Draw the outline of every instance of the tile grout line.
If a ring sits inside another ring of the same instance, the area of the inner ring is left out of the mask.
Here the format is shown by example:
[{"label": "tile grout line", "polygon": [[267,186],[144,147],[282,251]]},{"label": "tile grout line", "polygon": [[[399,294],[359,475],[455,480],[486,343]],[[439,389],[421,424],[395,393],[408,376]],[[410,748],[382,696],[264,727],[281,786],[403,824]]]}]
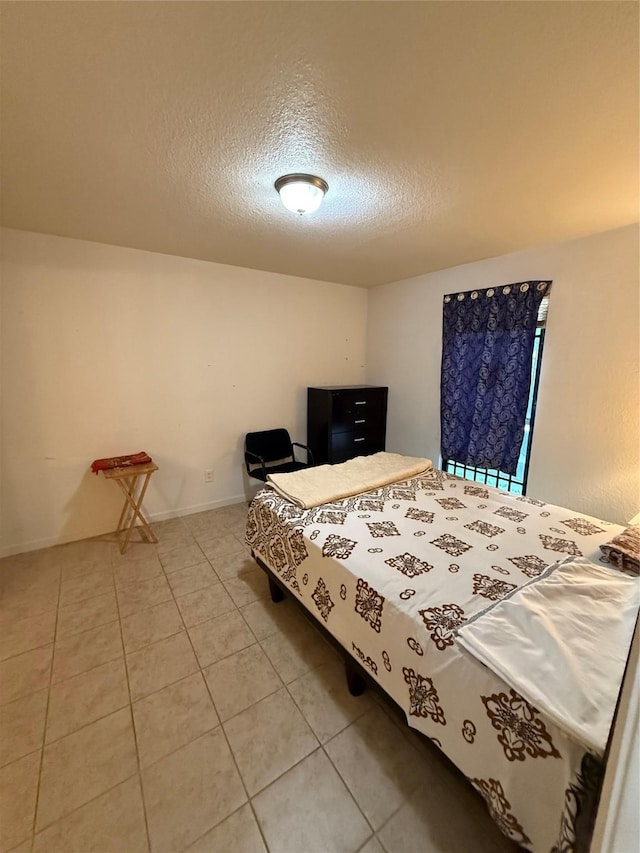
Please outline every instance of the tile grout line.
[{"label": "tile grout line", "polygon": [[[201,664],[190,637],[188,630],[176,601],[175,603],[184,625],[186,635],[199,668],[200,674],[219,722],[219,727],[225,740],[230,755],[247,799],[246,802],[249,806],[251,810],[259,832],[267,851],[270,851],[254,809],[251,797],[249,793],[237,762],[215,702]],[[255,640],[255,635],[237,606],[234,601],[234,606],[236,610],[240,615]],[[222,823],[229,815],[217,823],[207,829],[200,838],[207,834]],[[195,839],[189,846],[196,843],[199,839]],[[212,567],[215,574],[215,569]],[[173,589],[171,591],[173,596]],[[174,602],[176,597],[174,596]]]},{"label": "tile grout line", "polygon": [[[108,712],[85,723],[84,723],[71,731],[46,743],[47,747],[60,741],[69,736],[85,729],[95,723],[105,719],[115,713],[127,707],[127,704],[133,705],[135,703],[130,700],[130,702],[119,707],[111,710]],[[111,659],[100,664],[91,667],[66,679],[53,683],[50,687],[56,687],[68,681],[86,674],[87,673],[118,660],[118,658],[111,658]],[[182,675],[177,679],[150,693],[145,694],[135,701],[136,703],[145,700],[150,697],[155,695],[168,687],[173,686],[197,673],[193,672],[188,675]],[[140,651],[148,647],[171,637],[187,632],[181,629],[177,632],[161,639],[162,640],[155,641],[146,645],[140,649],[136,649],[135,652]],[[8,766],[16,761],[18,761],[25,757],[39,751],[39,747],[6,763],[3,767]],[[29,694],[19,697],[11,701],[19,701],[32,695],[37,692],[43,691],[48,688],[42,687]],[[234,652],[229,655],[227,655],[223,658],[221,658],[213,664],[207,664],[206,668],[230,657],[231,657],[238,652]],[[126,653],[122,655],[123,659],[123,663],[125,666],[125,673],[126,671]],[[187,742],[190,743],[202,735],[199,735]],[[159,759],[145,766],[153,766]],[[248,646],[238,651],[243,651],[252,646]],[[233,716],[228,718],[225,722],[238,715],[234,714]],[[178,750],[173,750],[165,755],[174,754],[172,753]],[[284,685],[283,682],[278,690]],[[258,643],[253,643],[250,645],[255,645]],[[221,725],[222,721],[218,724]],[[114,622],[109,624],[115,624]],[[166,757],[164,754],[162,757]],[[6,704],[11,704],[11,702]]]},{"label": "tile grout line", "polygon": [[[251,802],[249,797],[248,800],[212,827],[208,828],[203,834],[190,843],[188,847],[183,849],[180,853],[189,853],[189,851],[193,846],[199,842],[207,835],[226,821],[241,811],[245,806],[249,806],[251,809]],[[260,832],[261,837],[266,847],[266,844],[258,822],[256,818],[256,823]],[[212,853],[217,853],[217,851],[212,850]],[[242,851],[238,851],[238,853],[242,853]],[[268,847],[265,848],[269,851]]]},{"label": "tile grout line", "polygon": [[[378,830],[375,830],[376,834],[384,829],[399,813],[407,804],[408,799],[400,804],[396,810],[385,820]],[[386,851],[383,844],[381,840],[380,843]]]},{"label": "tile grout line", "polygon": [[[107,713],[89,721],[67,733],[50,741],[45,744],[48,747],[60,742],[62,740],[84,730],[95,723],[99,722],[120,711],[126,708],[127,704],[126,703],[112,710]],[[57,686],[57,684],[52,686]],[[113,661],[108,662],[112,663]]]},{"label": "tile grout line", "polygon": [[[247,795],[247,804],[251,810],[251,812],[261,838],[266,850],[269,851],[269,845],[263,830],[262,825],[258,819],[258,815],[256,813],[255,807],[253,803],[253,797],[250,795],[241,772],[240,773],[240,768],[237,763],[235,754],[232,749],[227,734],[224,724],[221,718],[212,695],[211,690],[209,687],[209,684],[201,667],[201,671],[204,682],[212,702],[217,714],[220,721],[220,727],[222,730],[223,735],[228,748],[239,778],[246,795]],[[245,618],[241,610],[238,606],[234,600],[234,605],[239,614],[252,635],[256,642],[255,644],[264,652],[260,643],[253,630]],[[215,568],[215,567],[209,558],[207,556],[207,559],[217,577],[222,581]],[[221,658],[221,660],[225,660],[227,658],[232,657],[232,655],[226,655],[225,658]],[[198,660],[198,664],[200,664],[200,660],[196,654],[196,659]],[[218,663],[218,661],[214,661],[214,663]],[[219,823],[215,825],[219,827]],[[233,720],[233,717],[228,718]],[[212,830],[207,830],[208,833]],[[232,653],[236,655],[236,652]],[[225,722],[229,722],[226,719]],[[255,701],[253,704],[256,705]],[[242,551],[238,553],[243,553]],[[272,693],[268,695],[273,695]],[[226,587],[223,588],[226,590]],[[253,643],[250,645],[254,645]],[[194,653],[195,655],[195,648]],[[219,822],[222,823],[222,821]]]},{"label": "tile grout line", "polygon": [[[319,746],[347,790],[356,808],[372,831],[375,835],[375,829],[367,818],[346,781],[336,766],[325,748],[325,744],[321,742],[317,735],[313,732],[319,742]],[[328,743],[344,731],[358,719],[366,713],[366,709],[363,713],[349,723],[342,729],[333,735],[327,742]],[[289,689],[289,684],[284,685],[292,700],[307,723],[312,731],[311,726],[307,721],[305,716]],[[315,672],[319,666],[308,671]]]},{"label": "tile grout line", "polygon": [[[198,673],[194,671],[195,672],[190,673],[187,675],[182,675],[174,681],[168,683],[157,689],[145,694],[138,699],[131,702],[131,706],[132,705],[145,700],[161,692],[167,688],[175,685]],[[81,731],[94,723],[98,722],[110,716],[114,713],[121,710],[128,706],[124,705],[119,708],[112,710],[107,713],[88,722],[78,727],[72,731],[50,742],[52,744],[57,742],[77,732]],[[252,643],[248,646],[246,646],[242,649],[224,656],[224,657],[217,660],[210,664],[207,664],[203,669],[200,665],[196,655],[196,660],[198,664],[199,670],[203,677],[206,684],[206,678],[204,675],[204,669],[208,668],[232,657],[239,652],[250,648],[254,645],[259,645],[257,639],[256,642]],[[168,756],[173,754],[184,746],[185,746],[202,736],[202,734],[196,736],[181,746],[165,754],[146,765],[145,764],[145,768],[153,766],[164,758]],[[114,661],[118,658],[114,658],[109,661],[105,661],[104,664],[99,664],[73,676],[63,681],[57,682],[51,686],[56,686],[63,683],[67,680],[71,680],[71,679],[84,674]],[[182,630],[181,630],[173,634],[153,642],[146,645],[140,649],[134,651],[140,651],[165,640],[178,635],[179,634],[188,634],[188,631]],[[267,695],[272,695],[276,692],[286,687],[285,683],[281,680],[280,686],[272,693]],[[228,722],[237,716],[243,711],[238,711],[230,717],[224,720],[224,723]],[[216,728],[223,725],[223,721],[219,719],[218,724],[213,728]],[[32,754],[39,750],[35,749],[27,754]],[[126,660],[126,653],[122,656]],[[211,729],[208,731],[212,731],[215,729]],[[16,761],[21,759],[17,759],[13,759]],[[10,764],[14,762],[13,761],[8,763]],[[198,623],[201,624],[207,624],[205,623]],[[226,613],[221,615],[227,615]],[[114,622],[109,624],[115,624]],[[126,667],[126,661],[124,666]],[[46,688],[40,688],[42,690]],[[216,713],[217,715],[217,708]]]},{"label": "tile grout line", "polygon": [[[261,698],[267,698],[277,692],[283,689],[286,689],[290,696],[292,700],[300,712],[304,719],[307,724],[318,741],[318,745],[313,751],[296,762],[279,776],[275,779],[270,782],[263,788],[259,791],[254,796],[261,793],[281,778],[281,776],[288,772],[303,761],[312,754],[322,748],[330,762],[347,788],[347,789],[353,799],[353,794],[351,794],[350,788],[341,775],[339,770],[333,763],[330,756],[326,752],[325,748],[326,744],[320,742],[318,737],[311,727],[306,718],[302,710],[289,690],[289,685],[315,671],[325,664],[320,664],[316,667],[312,668],[308,670],[302,674],[296,679],[288,684],[284,683],[281,679],[280,686],[276,690],[266,696]],[[228,722],[233,719],[247,709],[245,708],[223,721],[219,717],[215,703],[211,695],[212,704],[213,704],[217,714],[219,722],[213,729],[209,729],[208,732],[204,732],[195,736],[185,743],[167,753],[164,754],[147,765],[145,765],[145,768],[151,767],[171,755],[193,742],[209,732],[214,731],[217,727],[223,728],[224,724]],[[124,705],[119,708],[110,711],[106,714],[87,723],[53,741],[49,742],[52,744],[57,742],[63,739],[68,736],[84,729],[96,722],[105,719],[112,714],[126,707],[128,707]],[[127,780],[123,780],[115,785],[97,795],[87,802],[82,804],[74,809],[67,814],[72,814],[90,802],[92,802],[96,799],[114,789]],[[182,676],[178,679],[170,684],[166,685],[151,693],[147,694],[138,701],[145,699],[158,693],[170,686],[174,685],[185,679],[190,677],[195,674],[195,672],[186,676]],[[327,743],[331,740],[336,737],[348,728],[351,724],[355,722],[368,711],[374,709],[366,709],[349,723],[348,723],[341,729],[332,736]],[[42,828],[44,829],[54,824],[68,816],[69,815],[64,815],[60,818],[58,818],[50,824]],[[200,668],[200,673],[204,679],[206,685],[208,690],[208,684],[205,677],[202,668]],[[237,653],[235,652],[220,659],[221,660],[225,660]],[[394,816],[392,815],[386,820],[384,825]],[[252,645],[260,645],[259,640],[255,643],[251,644]],[[249,707],[253,705],[257,704],[257,702],[253,702]],[[39,750],[33,750],[30,754],[34,753]],[[356,801],[356,805],[361,812],[361,810]],[[363,815],[368,824],[369,823],[368,819]],[[181,631],[178,633],[187,633],[182,631]],[[127,778],[129,779],[134,777],[132,776]],[[251,797],[248,797],[248,800],[251,800]],[[398,809],[402,808],[402,804]],[[244,649],[252,647],[249,646]],[[211,828],[206,831],[209,832]],[[135,730],[135,724],[134,726],[134,732]],[[21,760],[19,758],[15,760]],[[213,662],[218,663],[219,661]],[[393,813],[395,816],[396,812]],[[132,703],[130,703],[132,708]],[[98,667],[94,667],[94,669]],[[372,829],[372,831],[376,831]],[[214,825],[217,826],[218,824]],[[197,655],[196,658],[197,661]],[[141,770],[141,764],[140,767]]]},{"label": "tile grout line", "polygon": [[[379,841],[380,845],[384,847],[377,837],[377,831],[371,822],[367,817],[357,801],[347,782],[343,777],[338,767],[336,766],[327,750],[325,748],[326,744],[327,744],[336,737],[343,732],[351,725],[367,713],[366,712],[374,709],[370,708],[365,710],[357,717],[345,726],[344,728],[337,732],[325,743],[320,742],[320,747],[340,779],[347,790],[358,811],[362,816],[366,823],[371,828],[372,834]],[[291,682],[285,683],[285,687],[295,705],[299,710],[306,723],[306,718],[302,710],[299,706],[294,697],[289,689],[289,685],[299,679],[295,679]],[[380,828],[381,829],[396,815],[405,804],[404,801],[383,824]],[[298,678],[303,678],[311,672],[313,672],[320,668],[323,664],[319,664],[319,665],[310,669],[305,673],[301,674]],[[266,656],[270,659],[264,648],[263,650]],[[259,640],[261,647],[262,649],[262,642]],[[367,844],[370,838],[364,843]],[[384,714],[384,709],[380,709]],[[311,729],[311,725],[307,722],[307,723]],[[390,716],[387,713],[386,716]],[[316,738],[319,739],[316,734]],[[323,639],[321,636],[320,634],[320,638]]]},{"label": "tile grout line", "polygon": [[[377,831],[360,806],[347,782],[342,775],[339,769],[335,764],[323,743],[322,748],[327,758],[332,766],[347,789],[351,797],[359,811],[362,815],[367,824],[371,827],[372,833],[375,837],[377,835]],[[404,800],[395,812],[390,816],[389,821],[405,804]],[[387,821],[386,820],[382,826],[386,825]]]},{"label": "tile grout line", "polygon": [[[116,601],[118,616],[118,620],[117,620],[119,624],[120,632],[121,643],[123,651],[123,655],[125,659],[125,671],[127,675],[127,681],[129,689],[129,703],[132,714],[132,705],[133,705],[128,677],[128,669],[126,665],[126,659],[127,657],[124,651],[124,639],[122,629],[122,617],[120,613],[119,601],[117,593],[119,588],[116,584],[115,579],[115,572],[113,564],[112,567],[112,572],[113,584],[115,588],[116,596]],[[257,821],[257,816],[253,807],[252,797],[248,793],[241,773],[240,775],[239,769],[235,761],[235,757],[228,741],[224,727],[224,723],[220,719],[220,726],[221,728],[231,755],[235,765],[238,771],[238,775],[241,782],[245,791],[247,798],[247,802],[250,806],[258,827],[262,836],[262,829],[258,820]],[[202,678],[204,678],[206,687],[211,699],[214,708],[219,720],[219,715],[216,708],[215,703],[209,689],[209,686],[204,675],[203,668],[197,655],[194,648],[189,634],[189,630],[184,622],[184,619],[178,608],[178,612],[180,616],[181,621],[184,626],[186,635],[187,633],[187,638],[194,654],[195,660]],[[287,691],[287,693],[293,702],[295,706],[301,714],[307,725],[314,736],[318,745],[308,754],[310,755],[317,751],[318,749],[322,749],[326,753],[324,749],[324,744],[320,743],[317,737],[310,726],[301,710],[295,701],[289,689],[289,685],[294,682],[288,682],[290,684],[285,683],[281,678],[281,686],[278,687],[278,690],[281,690],[283,686]],[[280,633],[285,633],[278,630],[274,631],[273,634],[270,634],[266,637],[259,640],[255,635],[252,628],[248,623],[244,615],[242,608],[233,600],[233,606],[234,604],[233,610],[227,611],[232,613],[234,609],[239,612],[244,622],[247,626],[251,635],[254,637],[256,643],[260,648],[262,652],[266,654],[263,647],[262,642],[263,640],[267,639],[275,634]],[[259,793],[269,787],[276,782],[286,773],[291,769],[296,766],[310,756],[306,755],[297,762],[281,774],[275,779],[262,789]],[[136,747],[138,762],[138,774],[140,782],[142,786],[141,777],[141,772],[140,758],[137,745],[137,740],[135,730],[135,721],[136,720],[132,719],[132,723],[134,734],[134,738],[136,738]],[[218,579],[224,585],[223,579],[218,575],[216,570],[210,559],[204,554],[204,560],[199,562],[206,562],[210,565],[212,570],[214,574]],[[161,569],[160,574],[164,574],[165,577],[168,581],[168,575],[172,573],[168,573],[163,565],[159,555],[157,555],[160,563]],[[176,602],[177,597],[174,592],[170,586],[171,598],[166,600],[169,601],[173,600],[174,604],[175,604],[177,608],[177,600]],[[323,664],[319,664],[316,666],[311,668],[304,673],[302,673],[299,677],[303,677],[309,673],[319,668]],[[140,611],[135,611],[135,613],[143,612],[144,610],[148,610],[158,605],[151,605],[151,607],[142,608]],[[51,683],[53,668],[53,655],[52,657],[52,662],[50,674],[50,689],[51,687]],[[164,688],[169,685],[165,685],[161,688],[158,688],[158,691],[152,691],[152,693],[146,695],[153,695],[153,693],[159,692]],[[257,602],[248,602],[242,606],[245,608]],[[227,658],[232,656],[238,652],[234,652],[229,655],[227,655],[220,660],[228,659]],[[88,802],[91,802],[99,797],[105,795],[103,794],[107,792],[103,792]],[[60,603],[60,597],[61,579],[59,579],[59,592],[58,599]],[[145,822],[146,820],[146,807],[144,803],[144,791],[143,793],[143,805],[145,809]],[[74,635],[68,635],[71,636],[78,636],[86,632],[81,631]],[[147,833],[148,843],[150,839],[148,828],[148,824],[146,828],[147,829]],[[228,557],[232,557],[236,554],[230,554],[220,559],[223,559],[228,556]],[[147,643],[146,645],[140,648],[145,648],[154,643]],[[196,539],[196,543],[201,551],[200,544]],[[206,622],[212,620],[204,620],[206,621],[198,624],[205,624]],[[183,676],[179,679],[176,680],[179,681],[187,676]],[[78,807],[78,809],[82,808],[86,803]],[[92,628],[86,629],[88,631],[94,629],[93,625]],[[346,786],[349,792],[352,797],[350,790],[348,786]],[[83,671],[86,672],[96,667],[92,667],[88,670]],[[223,820],[224,820],[232,815],[227,815]],[[219,821],[215,826],[217,826],[223,821]],[[208,832],[215,827],[212,827],[206,831]],[[186,569],[185,570],[191,567],[187,566],[183,568]],[[114,788],[118,785],[123,783],[120,781]],[[180,546],[179,546],[174,550],[179,550]],[[192,590],[193,593],[200,590]],[[133,565],[137,561],[132,561]],[[69,813],[70,814],[77,810],[77,809]],[[368,825],[369,822],[364,818]],[[175,571],[180,571],[183,569],[179,569]],[[356,803],[358,810],[361,811],[357,805]],[[372,830],[374,835],[375,835],[375,831]],[[135,583],[138,581],[134,581],[131,583]],[[60,604],[57,609],[59,611]],[[215,661],[212,663],[216,663],[219,661]],[[125,583],[124,587],[128,586]],[[70,676],[71,679],[75,676]],[[298,679],[293,679],[295,682]],[[108,789],[113,791],[113,788]],[[81,674],[80,672],[75,675]],[[258,599],[258,600],[262,601],[262,599]],[[253,646],[253,643],[249,644]],[[238,539],[237,535],[235,538]],[[113,624],[111,623],[105,623],[108,624]],[[100,626],[94,626],[97,627],[102,627]],[[196,626],[190,626],[193,627],[198,627]],[[227,580],[234,579],[231,578]],[[215,616],[211,618],[216,618]],[[44,645],[49,645],[48,643]],[[175,681],[171,683],[176,683]],[[256,704],[255,702],[251,704]],[[178,748],[179,750],[182,746]],[[132,776],[128,778],[133,778]],[[205,587],[200,588],[204,589]],[[99,664],[98,666],[103,665]],[[199,735],[198,737],[203,736]],[[230,813],[234,814],[235,812]],[[74,604],[77,602],[73,602]],[[269,659],[267,654],[267,658]],[[163,602],[159,603],[162,604]],[[365,711],[362,712],[365,713]]]},{"label": "tile grout line", "polygon": [[[409,801],[418,788],[418,784],[406,798],[403,794],[403,800],[400,804],[382,824],[377,831],[366,817],[367,821],[372,827],[375,836],[385,851],[386,849],[377,835],[401,810]],[[396,719],[391,716],[391,709],[385,708],[385,704],[376,703],[375,707],[369,710],[380,710],[396,728],[401,736],[405,739],[411,748],[417,753],[422,761],[422,757],[417,749],[410,742],[401,728]],[[327,752],[327,756],[338,773],[342,777],[338,768],[334,763],[329,754]],[[350,792],[351,792],[346,780],[343,780]]]},{"label": "tile grout line", "polygon": [[[10,613],[13,608],[9,607],[0,610],[0,614],[4,612],[6,621],[4,623],[0,622],[0,630],[4,631],[9,630],[18,623],[32,619],[37,619],[43,617],[48,613],[54,612],[57,608],[57,602],[46,609],[24,616],[20,616],[17,618],[6,618],[6,614]],[[6,660],[24,653],[25,653],[31,650],[27,649],[2,660]]]},{"label": "tile grout line", "polygon": [[[259,645],[258,641],[250,644],[250,645],[224,656],[224,657],[217,660],[210,664],[206,664],[204,668],[200,666],[196,656],[196,660],[198,664],[199,671],[195,671],[186,675],[182,675],[174,681],[164,685],[149,693],[147,693],[135,700],[132,704],[136,704],[141,701],[144,701],[151,697],[156,695],[164,690],[177,684],[197,674],[201,674],[206,684],[206,677],[204,674],[204,669],[206,669],[232,657],[242,651],[245,651],[255,645]],[[193,742],[203,736],[206,732],[195,736],[180,746],[164,754],[148,764],[145,764],[145,769],[155,765],[160,761],[178,751],[185,746]],[[214,702],[214,707],[219,721],[213,729],[209,729],[208,731],[213,731],[214,729],[222,726],[236,717],[248,708],[246,708],[235,713],[223,721],[220,719]],[[80,731],[95,722],[104,719],[119,710],[127,706],[125,705],[98,718],[75,729],[70,734]],[[151,645],[155,645],[157,642],[161,642],[165,639],[176,636],[179,634],[187,634],[189,633],[186,631],[181,630],[174,634],[149,644],[142,648],[147,648]],[[286,687],[285,683],[281,681],[280,685],[275,691],[262,698],[267,698],[282,689]],[[51,742],[54,743],[69,735],[65,735]],[[254,702],[252,705],[258,703]],[[37,750],[33,750],[34,753]],[[251,705],[247,707],[252,707]]]},{"label": "tile grout line", "polygon": [[[374,707],[382,711],[399,733],[411,749],[423,760],[423,756],[417,745],[413,743],[411,735],[414,730],[405,722],[400,721],[388,705],[385,695],[381,694],[381,701],[377,702]],[[373,834],[377,837],[377,832],[360,807],[348,784],[331,758],[325,746],[347,728],[367,713],[366,710],[338,732],[337,732],[325,743],[320,744],[323,751],[338,774],[365,820],[371,826]],[[395,816],[406,803],[406,799],[384,822],[380,828],[381,829]],[[322,664],[310,669],[307,673],[303,673],[299,678],[303,678],[309,672],[319,669]],[[289,690],[289,685],[294,683],[295,679],[285,685],[296,705],[295,699]],[[376,691],[371,690],[372,700],[376,695]],[[321,639],[325,642],[327,641],[320,635]],[[335,651],[332,646],[328,644],[331,649]],[[411,793],[415,793],[416,787]],[[300,712],[304,715],[301,708]],[[379,842],[383,848],[382,842]]]},{"label": "tile grout line", "polygon": [[47,700],[42,735],[42,743],[35,804],[32,824],[30,849],[34,849],[38,812],[40,804],[40,796],[42,777],[44,762],[45,744],[48,721],[55,654],[55,648],[57,637],[59,617],[62,580],[62,566],[59,570],[58,583],[58,598],[53,636],[53,646],[49,676],[49,682],[47,690]]},{"label": "tile grout line", "polygon": [[[112,662],[118,658],[116,657],[111,657],[99,663],[91,666],[78,672],[56,681],[52,681],[51,687],[54,687],[81,676],[98,668]],[[113,622],[107,623],[103,626],[97,626],[97,628],[108,627],[117,624],[119,620],[115,619]],[[84,726],[80,726],[79,728],[84,728]],[[88,629],[90,631],[96,629]],[[80,635],[72,635],[74,636],[81,636]]]},{"label": "tile grout line", "polygon": [[54,826],[62,822],[80,811],[87,806],[113,791],[121,785],[139,776],[137,770],[133,774],[120,781],[84,802],[47,824],[37,833],[38,835]]},{"label": "tile grout line", "polygon": [[387,851],[387,847],[383,844],[382,840],[376,832],[374,836],[381,848],[383,852],[384,853],[390,853],[390,851]]},{"label": "tile grout line", "polygon": [[[182,621],[183,627],[174,633],[161,638],[150,642],[141,647],[136,649],[129,652],[124,651],[124,655],[125,659],[129,656],[135,654],[144,650],[152,646],[183,633],[187,635],[190,641],[189,629],[184,622],[184,620],[178,606],[176,605],[177,609]],[[181,676],[174,680],[166,684],[159,688],[153,690],[143,695],[138,699],[136,699],[134,703],[142,700],[154,695],[167,687],[171,686],[177,683],[185,678],[190,676],[181,675]],[[240,607],[239,609],[234,602],[234,606],[233,610],[226,611],[216,616],[202,622],[197,623],[189,627],[198,628],[213,621],[215,619],[220,618],[229,614],[236,610],[240,612]],[[194,655],[195,655],[197,664],[201,671],[208,667],[227,659],[238,652],[232,652],[223,656],[215,661],[208,663],[203,666],[201,665],[198,657],[194,649]],[[149,608],[144,608],[130,615],[136,615],[145,611],[164,604],[170,603],[172,599],[166,599],[168,600],[155,605],[151,605]],[[255,639],[255,643],[250,643],[249,646],[245,646],[244,649],[248,648],[253,645],[259,642],[255,637],[251,628],[242,614],[244,620]],[[92,667],[78,674],[79,675],[83,674],[96,668],[103,664],[99,664],[94,667]],[[70,678],[77,677],[75,676],[70,676]],[[114,622],[107,624],[116,624]],[[192,650],[194,646],[191,644]],[[175,603],[175,596],[173,600]],[[125,619],[129,618],[127,615]],[[85,728],[82,726],[78,728]],[[188,675],[194,674],[193,672]],[[102,625],[97,627],[103,627]],[[281,633],[276,631],[275,633]],[[55,683],[61,683],[60,681]],[[243,649],[237,650],[242,651]],[[110,661],[105,661],[106,663]]]},{"label": "tile grout line", "polygon": [[[63,601],[64,581],[61,580],[60,601],[60,607],[69,607],[80,604],[92,598],[94,598],[107,593],[103,592],[93,592],[80,598],[69,601]],[[113,578],[113,569],[110,564],[107,570],[104,568],[99,570],[77,578],[72,579],[67,583],[71,583],[77,580],[81,581],[88,577],[97,576],[105,576],[108,571]]]},{"label": "tile grout line", "polygon": [[[0,665],[8,661],[20,656],[20,655],[35,651],[39,649],[44,648],[52,643],[44,643],[44,644],[25,649],[19,652],[15,655],[11,655],[8,657],[0,660]],[[55,621],[57,626],[57,609],[56,612],[56,617]],[[45,612],[54,612],[54,610],[50,611]],[[41,615],[46,615],[44,614],[38,614]]]},{"label": "tile grout line", "polygon": [[129,699],[129,713],[132,729],[136,754],[137,775],[141,798],[147,845],[147,850],[151,851],[151,844],[146,804],[143,788],[141,766],[137,735],[133,710],[133,704],[130,684],[129,671],[125,649],[122,621],[115,577],[115,572],[112,559],[112,579],[117,610],[121,644]]},{"label": "tile grout line", "polygon": [[[14,702],[25,699],[42,690],[46,689],[46,686],[41,686],[34,689],[30,689],[28,692],[17,695],[7,701],[0,700],[0,708],[6,707]],[[7,661],[12,660],[18,657],[22,654],[28,654],[33,651],[36,651],[47,648],[51,645],[51,659],[50,668],[53,669],[54,644],[53,642],[45,645],[9,658],[5,659]],[[0,666],[6,662],[4,661],[0,661]]]},{"label": "tile grout line", "polygon": [[[261,793],[266,790],[283,776],[303,761],[319,750],[321,750],[341,780],[358,812],[362,817],[367,825],[371,828],[372,836],[376,831],[364,813],[348,785],[333,762],[325,749],[325,745],[321,742],[308,720],[289,689],[289,685],[298,680],[297,678],[288,683],[283,682],[285,688],[290,698],[312,733],[318,743],[318,747],[298,761],[258,793]],[[320,668],[324,664],[319,664],[318,666],[310,668],[307,672],[300,674],[299,679]],[[260,647],[267,658],[273,666],[273,663],[265,650],[262,646],[262,642],[258,640]],[[351,725],[355,721],[352,721],[333,736],[335,737]],[[371,835],[365,842],[365,845],[370,839]],[[272,602],[276,604],[279,602]]]}]

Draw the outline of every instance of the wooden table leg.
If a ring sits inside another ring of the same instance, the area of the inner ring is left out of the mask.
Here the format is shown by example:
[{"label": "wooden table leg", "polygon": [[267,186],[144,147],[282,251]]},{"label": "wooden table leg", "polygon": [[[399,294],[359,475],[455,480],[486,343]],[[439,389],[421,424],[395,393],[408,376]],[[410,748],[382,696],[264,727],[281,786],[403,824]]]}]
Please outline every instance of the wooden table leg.
[{"label": "wooden table leg", "polygon": [[[128,516],[130,509],[130,504],[128,498],[125,500],[116,531],[117,534],[124,530],[128,520]],[[126,485],[126,492],[128,495],[131,491],[131,478],[123,478]],[[120,483],[119,479],[117,482]]]},{"label": "wooden table leg", "polygon": [[142,513],[141,508],[144,496],[152,473],[148,473],[143,484],[136,506],[136,513],[141,522],[140,532],[142,538],[146,538],[148,542],[157,543],[158,539],[153,532],[148,522]]},{"label": "wooden table leg", "polygon": [[[141,521],[141,536],[144,531],[150,542],[156,543],[158,540],[141,512],[141,506],[152,472],[146,473],[146,475],[137,499],[134,494],[139,476],[134,476],[130,478],[117,479],[116,481],[125,495],[125,501],[118,525],[117,534],[125,534],[124,539],[120,545],[120,553],[124,553],[127,547],[137,519]],[[131,514],[130,520],[128,516],[129,510]]]}]

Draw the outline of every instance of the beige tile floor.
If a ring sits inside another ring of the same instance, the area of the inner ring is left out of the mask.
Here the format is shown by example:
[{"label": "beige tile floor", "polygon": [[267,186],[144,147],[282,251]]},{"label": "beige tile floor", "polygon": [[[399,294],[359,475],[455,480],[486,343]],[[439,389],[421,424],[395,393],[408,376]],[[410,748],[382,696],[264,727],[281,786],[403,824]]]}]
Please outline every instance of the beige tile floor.
[{"label": "beige tile floor", "polygon": [[243,542],[244,504],[156,524],[158,545],[134,543],[123,557],[109,536],[0,560],[0,850],[56,853],[189,851],[299,853],[454,853],[515,851],[492,824],[479,798],[439,754],[409,731],[383,696],[370,692],[356,699],[347,693],[341,662],[333,650],[289,601],[272,604],[265,575],[254,565]]}]

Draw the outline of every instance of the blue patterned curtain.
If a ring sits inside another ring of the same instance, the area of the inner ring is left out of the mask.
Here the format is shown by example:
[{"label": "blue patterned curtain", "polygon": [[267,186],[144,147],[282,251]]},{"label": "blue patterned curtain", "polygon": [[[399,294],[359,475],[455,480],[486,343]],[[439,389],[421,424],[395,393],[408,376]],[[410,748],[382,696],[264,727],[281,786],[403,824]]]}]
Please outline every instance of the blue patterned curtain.
[{"label": "blue patterned curtain", "polygon": [[500,287],[445,295],[443,310],[443,346],[441,376],[441,447],[442,457],[459,463],[503,471],[515,475],[523,437],[530,385],[533,348],[539,305],[551,286],[551,281],[530,281]]}]

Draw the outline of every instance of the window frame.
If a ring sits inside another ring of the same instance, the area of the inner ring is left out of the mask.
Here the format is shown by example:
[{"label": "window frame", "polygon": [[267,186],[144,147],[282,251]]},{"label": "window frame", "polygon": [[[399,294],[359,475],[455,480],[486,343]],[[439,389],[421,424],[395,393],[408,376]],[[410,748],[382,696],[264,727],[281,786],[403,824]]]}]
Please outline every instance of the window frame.
[{"label": "window frame", "polygon": [[495,487],[511,493],[526,495],[528,480],[533,434],[537,404],[549,301],[549,294],[543,298],[539,308],[534,341],[534,355],[528,405],[528,416],[525,421],[525,434],[523,438],[523,447],[525,451],[523,475],[521,480],[517,475],[510,475],[495,469],[491,469],[454,462],[448,459],[442,459],[441,467],[444,471],[461,477],[470,481],[493,485],[493,483],[488,483],[488,478],[495,479]]}]

